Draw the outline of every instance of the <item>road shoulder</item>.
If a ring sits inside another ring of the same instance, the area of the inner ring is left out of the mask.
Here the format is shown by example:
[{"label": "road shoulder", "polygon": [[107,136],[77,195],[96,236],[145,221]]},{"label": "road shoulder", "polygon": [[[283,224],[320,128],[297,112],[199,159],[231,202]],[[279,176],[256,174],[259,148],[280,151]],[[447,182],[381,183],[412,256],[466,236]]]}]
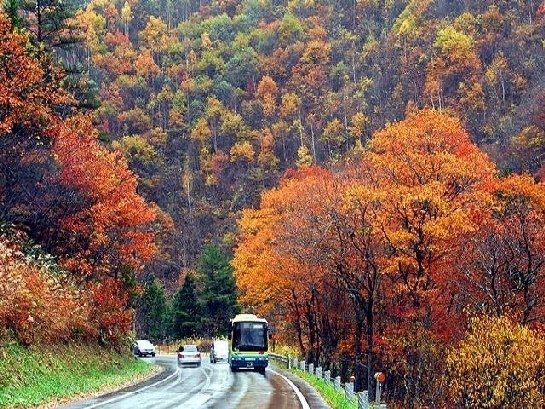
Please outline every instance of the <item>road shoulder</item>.
[{"label": "road shoulder", "polygon": [[309,405],[311,409],[330,409],[330,407],[315,389],[304,380],[300,378],[288,371],[275,366],[273,368],[275,372],[281,374],[287,378],[297,386],[305,398]]}]

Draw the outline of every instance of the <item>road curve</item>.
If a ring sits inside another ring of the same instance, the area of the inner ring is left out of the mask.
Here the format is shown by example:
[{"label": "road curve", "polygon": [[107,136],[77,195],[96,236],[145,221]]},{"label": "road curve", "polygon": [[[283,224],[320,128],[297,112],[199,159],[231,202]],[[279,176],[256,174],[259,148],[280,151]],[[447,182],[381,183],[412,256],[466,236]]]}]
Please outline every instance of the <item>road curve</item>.
[{"label": "road curve", "polygon": [[267,370],[264,376],[256,372],[241,371],[232,374],[227,364],[210,364],[207,358],[203,358],[203,363],[200,368],[188,367],[178,368],[175,356],[157,356],[154,362],[166,368],[160,379],[155,378],[148,382],[130,387],[117,392],[90,399],[70,403],[60,407],[64,409],[171,409],[178,408],[191,409],[202,408],[225,409],[301,409],[308,406],[303,406],[297,393],[284,379],[275,372]]}]

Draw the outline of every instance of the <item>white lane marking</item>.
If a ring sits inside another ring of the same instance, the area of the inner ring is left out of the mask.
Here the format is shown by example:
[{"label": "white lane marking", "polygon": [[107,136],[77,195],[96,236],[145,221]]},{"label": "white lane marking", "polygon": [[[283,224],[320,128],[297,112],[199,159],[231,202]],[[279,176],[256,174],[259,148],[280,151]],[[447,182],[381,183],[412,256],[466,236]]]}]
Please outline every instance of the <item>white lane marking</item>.
[{"label": "white lane marking", "polygon": [[200,369],[207,379],[207,380],[204,387],[202,388],[201,388],[200,392],[209,387],[211,382],[211,374],[213,373],[214,369],[215,368],[210,368],[210,375],[207,373],[205,369],[201,367]]},{"label": "white lane marking", "polygon": [[173,377],[178,376],[180,369],[177,367],[176,371],[164,379],[158,381],[150,385],[141,388],[135,391],[127,392],[123,394],[105,401],[94,404],[95,405],[86,406],[85,409],[91,409],[115,402],[119,400],[124,399],[130,396],[141,392],[148,389],[156,386],[168,380]]},{"label": "white lane marking", "polygon": [[182,372],[179,366],[178,367],[178,376],[176,382],[172,382],[172,384],[165,388],[164,387],[164,391],[170,390],[172,388],[178,385],[182,382]]},{"label": "white lane marking", "polygon": [[[202,383],[197,385],[188,392],[182,395],[178,396],[177,400],[179,400],[183,397],[189,396],[189,398],[183,401],[183,408],[189,408],[193,407],[198,408],[202,407],[202,406],[213,397],[202,394],[206,389],[210,387],[211,381],[211,376],[215,369],[211,367],[202,368],[201,366],[200,370],[206,379],[203,386]],[[210,370],[210,374],[208,374],[206,369]]]},{"label": "white lane marking", "polygon": [[[206,385],[201,387],[201,383],[197,384],[197,385],[187,392],[184,392],[184,396],[190,394],[194,392],[199,388],[200,388],[199,392],[202,392],[202,390],[210,385],[210,377],[202,367],[199,367],[200,371],[204,374],[207,379],[205,384]],[[166,391],[180,384],[182,380],[182,375],[181,370],[177,380],[178,381],[173,383],[167,387],[162,390]],[[213,371],[213,369],[211,369],[211,374]]]},{"label": "white lane marking", "polygon": [[[156,399],[161,400],[152,407],[155,409],[159,409],[182,405],[183,408],[189,408],[188,403],[200,396],[204,389],[210,385],[210,376],[206,373],[207,368],[212,374],[214,368],[204,367],[206,368],[200,367],[198,372],[196,371],[187,371],[181,370],[181,374],[185,373],[187,376],[183,377],[180,375],[173,384],[170,385],[165,388],[161,388],[157,393]],[[194,379],[191,377],[198,373],[202,373],[205,378],[187,392],[171,394],[167,394],[166,392],[175,386],[180,386],[182,381],[183,380]],[[194,408],[201,408],[202,404],[200,402]],[[138,402],[139,408],[142,402]],[[185,399],[188,397],[189,395],[189,399]]]},{"label": "white lane marking", "polygon": [[[191,389],[187,392],[184,392],[183,395],[191,394],[198,390],[199,393],[210,386],[211,380],[211,376],[214,371],[213,367],[207,367],[203,368],[202,366],[198,367],[199,371],[203,373],[206,379],[204,386],[202,386],[202,382],[197,384]],[[163,391],[171,390],[171,388],[179,385],[179,383],[174,383],[163,389]],[[181,381],[187,378],[182,378],[182,374],[181,372],[178,378],[178,382],[183,382]],[[209,370],[210,374],[207,373],[207,369]]]},{"label": "white lane marking", "polygon": [[211,395],[210,399],[205,403],[209,406],[215,405],[213,404],[221,401],[221,407],[225,409],[229,408],[233,409],[237,407],[241,397],[237,397],[234,392],[229,392],[229,390],[235,381],[235,377],[231,374],[228,365],[214,364],[214,370],[213,374],[217,374],[218,378],[217,382],[212,382]]},{"label": "white lane marking", "polygon": [[301,404],[303,409],[310,409],[310,407],[304,396],[296,385],[290,380],[285,376],[271,369],[268,369],[268,371],[274,373],[274,374],[279,376],[285,380],[295,392]]}]

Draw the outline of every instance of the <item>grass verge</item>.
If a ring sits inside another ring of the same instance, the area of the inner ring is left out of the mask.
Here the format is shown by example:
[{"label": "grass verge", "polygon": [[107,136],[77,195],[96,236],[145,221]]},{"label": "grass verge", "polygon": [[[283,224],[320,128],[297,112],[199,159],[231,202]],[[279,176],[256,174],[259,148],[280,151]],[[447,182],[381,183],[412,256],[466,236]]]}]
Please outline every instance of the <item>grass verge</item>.
[{"label": "grass verge", "polygon": [[333,409],[357,409],[358,405],[345,399],[344,391],[337,391],[332,384],[326,382],[326,381],[308,373],[298,369],[292,369],[291,372],[295,375],[304,380],[315,389],[330,406]]},{"label": "grass verge", "polygon": [[123,384],[133,379],[141,378],[154,371],[154,366],[133,357],[129,354],[121,354],[95,346],[80,345],[35,347],[28,349],[14,343],[0,345],[0,408],[24,408],[86,395]]}]

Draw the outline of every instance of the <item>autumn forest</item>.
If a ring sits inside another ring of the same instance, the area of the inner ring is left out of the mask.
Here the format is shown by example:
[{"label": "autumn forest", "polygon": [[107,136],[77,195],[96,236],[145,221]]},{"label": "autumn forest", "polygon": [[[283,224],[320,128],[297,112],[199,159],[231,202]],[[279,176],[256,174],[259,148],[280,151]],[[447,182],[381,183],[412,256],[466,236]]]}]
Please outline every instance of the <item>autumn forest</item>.
[{"label": "autumn forest", "polygon": [[[137,330],[156,340],[225,332],[226,315],[242,310],[265,316],[273,325],[274,343],[297,349],[308,361],[331,366],[341,376],[355,375],[357,390],[373,389],[375,371],[386,372],[385,397],[394,408],[496,408],[545,406],[545,129],[545,2],[534,0],[34,0],[5,0],[0,8],[0,342],[10,340],[25,346],[53,343],[81,342],[122,349]],[[187,316],[208,316],[197,322]]]}]

